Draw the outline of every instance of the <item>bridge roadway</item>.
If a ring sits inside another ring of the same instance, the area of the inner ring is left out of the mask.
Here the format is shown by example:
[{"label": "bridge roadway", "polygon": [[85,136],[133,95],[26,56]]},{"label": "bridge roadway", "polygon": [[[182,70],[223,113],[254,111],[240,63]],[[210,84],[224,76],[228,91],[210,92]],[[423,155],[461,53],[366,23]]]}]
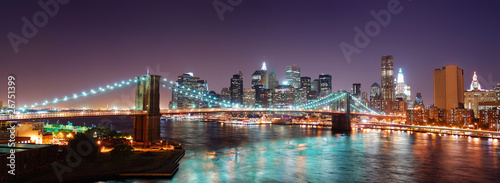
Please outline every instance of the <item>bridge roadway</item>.
[{"label": "bridge roadway", "polygon": [[[0,121],[15,121],[38,120],[58,119],[79,118],[104,117],[127,116],[139,116],[146,115],[148,111],[95,111],[91,110],[89,111],[67,112],[58,112],[36,113],[23,113],[19,114],[11,115],[0,116]],[[232,112],[300,112],[311,113],[334,114],[343,114],[346,112],[339,111],[325,110],[303,109],[274,109],[258,108],[254,109],[234,108],[206,108],[202,109],[189,109],[167,110],[162,110],[159,112],[163,115],[181,114],[194,113],[209,113]],[[405,118],[402,116],[386,115],[366,113],[351,112],[351,115],[358,116],[380,117],[387,118]]]},{"label": "bridge roadway", "polygon": [[[161,110],[160,113],[163,114],[174,114],[197,113],[208,113],[231,112],[301,112],[312,113],[333,114],[345,114],[345,112],[341,111],[326,110],[306,109],[280,109],[258,108],[254,108],[250,109],[242,108],[204,108],[202,109],[188,109],[166,110]],[[405,118],[404,116],[388,115],[379,114],[365,113],[356,112],[352,112],[349,114],[356,116],[382,117],[387,118]]]},{"label": "bridge roadway", "polygon": [[12,115],[0,116],[0,121],[16,121],[37,120],[61,119],[76,118],[82,118],[101,117],[105,117],[128,116],[139,116],[146,115],[148,111],[81,111],[77,112],[56,112],[48,113],[25,113]]}]

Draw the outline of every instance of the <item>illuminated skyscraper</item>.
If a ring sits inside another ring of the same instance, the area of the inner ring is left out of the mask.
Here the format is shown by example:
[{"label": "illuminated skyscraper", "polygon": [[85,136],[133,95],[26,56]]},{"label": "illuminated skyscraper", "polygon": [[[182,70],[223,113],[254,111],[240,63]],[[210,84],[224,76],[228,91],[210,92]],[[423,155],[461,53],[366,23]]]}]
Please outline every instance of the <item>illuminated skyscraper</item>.
[{"label": "illuminated skyscraper", "polygon": [[237,74],[233,75],[232,79],[231,77],[230,90],[231,102],[234,104],[238,104],[241,106],[243,103],[243,75],[241,71]]},{"label": "illuminated skyscraper", "polygon": [[[173,88],[172,93],[172,100],[169,104],[170,109],[180,109],[201,108],[208,107],[208,102],[196,99],[185,95],[178,89]],[[184,73],[183,75],[179,75],[176,83],[181,87],[198,90],[204,94],[208,94],[208,85],[206,80],[200,80],[200,76],[195,76],[190,72],[188,73]]]},{"label": "illuminated skyscraper", "polygon": [[332,93],[332,76],[328,74],[323,74],[319,75],[319,97],[323,97],[331,93]]},{"label": "illuminated skyscraper", "polygon": [[299,88],[300,86],[300,68],[295,66],[295,64],[292,66],[287,66],[286,69],[286,78],[288,85],[292,86],[295,88]]},{"label": "illuminated skyscraper", "polygon": [[300,88],[303,88],[306,93],[309,93],[311,89],[311,78],[309,77],[301,77]]},{"label": "illuminated skyscraper", "polygon": [[267,67],[265,62],[264,61],[261,69],[262,74],[262,78],[263,88],[264,88],[268,89],[269,87],[269,78],[267,72]]},{"label": "illuminated skyscraper", "polygon": [[456,65],[448,65],[440,69],[434,69],[434,106],[438,108],[448,110],[450,109],[463,108],[464,100],[464,87],[463,70]]},{"label": "illuminated skyscraper", "polygon": [[396,99],[401,99],[406,101],[410,101],[411,99],[411,95],[410,86],[408,86],[404,80],[404,76],[401,68],[400,67],[397,79],[395,95],[396,95]]},{"label": "illuminated skyscraper", "polygon": [[381,105],[382,111],[388,112],[392,112],[393,104],[395,100],[395,81],[393,73],[393,57],[392,55],[388,55],[386,56],[382,56],[381,59],[381,72],[382,96],[381,94],[382,100]]}]

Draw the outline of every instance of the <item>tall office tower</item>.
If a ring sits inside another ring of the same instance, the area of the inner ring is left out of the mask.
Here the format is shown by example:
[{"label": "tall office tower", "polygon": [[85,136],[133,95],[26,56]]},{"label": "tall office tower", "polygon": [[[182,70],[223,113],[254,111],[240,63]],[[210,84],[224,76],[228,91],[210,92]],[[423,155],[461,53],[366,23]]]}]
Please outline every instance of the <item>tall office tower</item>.
[{"label": "tall office tower", "polygon": [[[181,93],[180,94],[181,90],[175,88],[172,92],[172,100],[169,104],[170,109],[182,109],[197,108],[201,108],[208,107],[208,102],[196,99],[192,97],[189,97]],[[200,76],[195,76],[190,72],[188,73],[184,73],[183,75],[179,75],[176,82],[179,87],[194,89],[199,91],[203,94],[208,94],[208,85],[206,80],[200,80]]]},{"label": "tall office tower", "polygon": [[411,95],[410,86],[407,85],[404,79],[404,76],[401,68],[400,67],[399,72],[397,78],[395,93],[396,99],[399,99],[404,100],[408,102],[411,100]]},{"label": "tall office tower", "polygon": [[252,78],[251,87],[252,89],[261,88],[265,88],[264,85],[264,83],[263,74],[261,70],[257,70],[252,74]]},{"label": "tall office tower", "polygon": [[448,65],[439,69],[435,69],[433,74],[434,80],[434,106],[438,108],[447,110],[450,109],[463,108],[464,100],[464,85],[463,70],[456,65]]},{"label": "tall office tower", "polygon": [[392,105],[395,100],[395,81],[393,69],[393,57],[392,55],[388,55],[386,56],[382,56],[381,59],[381,72],[382,96],[381,94],[382,101],[381,108],[382,106],[382,111],[389,112],[387,113],[392,112],[393,105]]},{"label": "tall office tower", "polygon": [[332,76],[328,74],[323,74],[319,75],[319,97],[323,97],[331,93],[332,93]]},{"label": "tall office tower", "polygon": [[277,79],[276,81],[276,76],[274,72],[274,69],[272,68],[269,74],[268,81],[268,88],[265,89],[269,89],[274,90],[274,89],[278,84]]},{"label": "tall office tower", "polygon": [[265,62],[263,62],[263,64],[261,68],[262,77],[261,77],[263,85],[263,89],[264,88],[268,89],[269,87],[269,78],[267,72],[267,67]]},{"label": "tall office tower", "polygon": [[394,85],[393,64],[393,57],[392,55],[388,55],[386,56],[382,56],[381,61],[381,69],[382,73],[381,77],[382,91],[382,99],[384,100],[391,101],[391,102],[395,100],[395,89]]},{"label": "tall office tower", "polygon": [[243,75],[241,71],[238,72],[240,73],[233,75],[232,79],[231,77],[230,89],[231,103],[238,105],[239,103],[240,107],[243,103]]},{"label": "tall office tower", "polygon": [[300,86],[300,68],[295,66],[295,64],[292,66],[287,66],[286,69],[286,78],[288,85],[292,86],[295,88],[299,88]]},{"label": "tall office tower", "polygon": [[352,90],[352,94],[358,98],[358,100],[361,96],[362,91],[361,90],[361,84],[359,83],[354,83],[353,86]]},{"label": "tall office tower", "polygon": [[300,88],[301,88],[307,93],[309,93],[311,90],[311,78],[309,77],[301,77]]}]

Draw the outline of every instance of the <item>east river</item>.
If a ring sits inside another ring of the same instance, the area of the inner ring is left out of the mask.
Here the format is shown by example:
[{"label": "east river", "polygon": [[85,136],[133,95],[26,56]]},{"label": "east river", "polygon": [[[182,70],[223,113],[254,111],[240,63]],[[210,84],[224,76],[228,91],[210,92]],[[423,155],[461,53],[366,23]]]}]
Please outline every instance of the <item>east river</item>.
[{"label": "east river", "polygon": [[[162,137],[180,142],[186,150],[186,156],[179,162],[180,167],[173,179],[159,180],[157,182],[500,182],[500,141],[496,139],[465,137],[385,130],[363,129],[357,129],[349,134],[335,134],[328,128],[314,128],[301,126],[283,125],[236,125],[194,121],[162,121]],[[155,180],[120,180],[106,182],[155,182]]]}]

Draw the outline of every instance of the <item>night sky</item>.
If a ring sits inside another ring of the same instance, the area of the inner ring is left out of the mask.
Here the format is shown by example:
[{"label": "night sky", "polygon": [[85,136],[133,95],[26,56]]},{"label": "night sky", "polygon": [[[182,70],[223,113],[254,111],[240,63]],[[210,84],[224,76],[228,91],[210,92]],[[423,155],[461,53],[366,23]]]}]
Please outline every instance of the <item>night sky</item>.
[{"label": "night sky", "polygon": [[[350,63],[346,60],[339,45],[343,42],[354,46],[355,26],[364,30],[368,22],[375,21],[369,11],[387,10],[389,1],[309,1],[245,0],[233,7],[225,0],[219,0],[223,4],[229,6],[234,10],[225,12],[222,22],[213,5],[214,1],[138,1],[110,0],[106,1],[87,0],[83,1],[71,1],[65,5],[60,5],[57,13],[47,21],[26,44],[20,44],[16,54],[8,37],[9,32],[22,36],[23,16],[32,22],[34,14],[42,10],[37,1],[1,1],[0,6],[0,56],[1,60],[0,99],[7,103],[7,76],[13,73],[16,77],[17,103],[22,105],[68,95],[147,73],[145,68],[151,68],[149,72],[173,79],[184,72],[191,72],[209,82],[209,89],[219,93],[222,87],[229,87],[230,77],[242,70],[245,79],[244,88],[250,88],[250,76],[265,60],[269,69],[273,67],[280,81],[285,78],[285,66],[294,64],[301,68],[301,76],[309,76],[314,79],[321,73],[332,74],[334,91],[341,89],[349,91],[353,83],[361,82],[363,91],[369,92],[370,84],[381,81],[380,58],[384,55],[394,55],[395,74],[402,67],[414,99],[416,92],[421,92],[426,105],[433,103],[433,70],[449,64],[455,64],[464,69],[465,85],[467,90],[475,69],[483,88],[492,89],[500,80],[498,69],[500,65],[500,1],[400,1],[401,12],[392,15],[389,23],[376,34],[364,48],[359,48],[359,53],[352,54]],[[162,91],[162,108],[168,107],[171,91]]]}]

